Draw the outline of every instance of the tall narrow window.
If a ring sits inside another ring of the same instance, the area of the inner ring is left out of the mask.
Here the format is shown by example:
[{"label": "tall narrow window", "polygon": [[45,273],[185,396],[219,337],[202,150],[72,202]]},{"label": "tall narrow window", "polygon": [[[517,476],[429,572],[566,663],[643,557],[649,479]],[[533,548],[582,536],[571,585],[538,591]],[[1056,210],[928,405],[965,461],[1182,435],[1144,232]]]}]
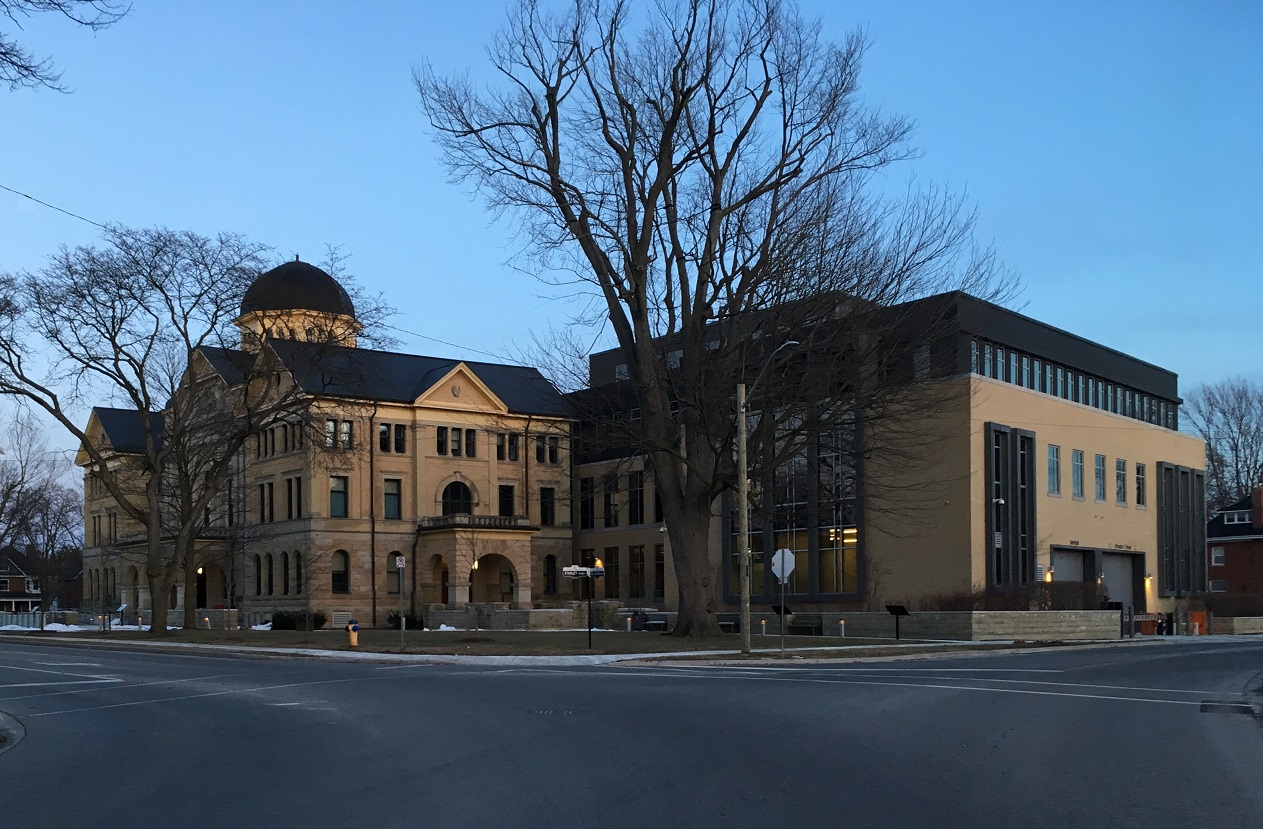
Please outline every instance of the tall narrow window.
[{"label": "tall narrow window", "polygon": [[1051,495],[1059,495],[1061,491],[1060,466],[1060,450],[1059,446],[1049,444],[1048,449],[1048,493]]},{"label": "tall narrow window", "polygon": [[403,571],[396,567],[396,557],[401,554],[396,550],[387,554],[384,564],[386,579],[387,593],[391,595],[397,595],[401,592]]},{"label": "tall narrow window", "polygon": [[335,518],[344,518],[348,516],[348,476],[330,476],[329,516]]},{"label": "tall narrow window", "polygon": [[295,551],[294,557],[295,579],[295,592],[299,594],[303,593],[303,574],[302,557],[301,552]]},{"label": "tall narrow window", "polygon": [[629,552],[629,598],[645,598],[645,572],[644,549],[643,545],[633,545],[628,548]]},{"label": "tall narrow window", "polygon": [[262,557],[258,555],[254,555],[255,585],[255,596],[262,595],[263,576],[262,575]]},{"label": "tall narrow window", "polygon": [[556,465],[559,463],[559,451],[560,439],[556,436],[550,436],[548,440],[547,456],[549,464]]},{"label": "tall narrow window", "polygon": [[402,518],[401,479],[384,479],[384,494],[383,517],[389,520],[398,520]]},{"label": "tall narrow window", "polygon": [[513,517],[516,513],[515,490],[515,486],[501,484],[498,491],[499,499],[499,516],[504,517]]},{"label": "tall narrow window", "polygon": [[267,513],[266,486],[263,482],[258,485],[258,524],[266,523],[267,519]]},{"label": "tall narrow window", "polygon": [[448,427],[441,426],[436,428],[436,453],[440,455],[444,455],[448,454]]},{"label": "tall narrow window", "polygon": [[353,448],[353,430],[352,421],[346,420],[341,420],[339,426],[339,442],[340,448],[347,450]]},{"label": "tall narrow window", "polygon": [[378,425],[379,451],[384,453],[390,451],[391,447],[391,425],[387,423],[382,423]]},{"label": "tall narrow window", "polygon": [[628,525],[637,525],[645,523],[644,484],[644,472],[639,470],[632,470],[628,476]]},{"label": "tall narrow window", "polygon": [[499,433],[496,437],[496,459],[500,461],[506,460],[507,454],[506,456],[507,435],[503,433]]},{"label": "tall narrow window", "polygon": [[405,424],[396,424],[394,427],[394,451],[397,453],[405,453],[407,441],[407,428]]},{"label": "tall narrow window", "polygon": [[1072,450],[1072,496],[1075,498],[1084,498],[1084,451],[1075,449],[1077,450]]},{"label": "tall narrow window", "polygon": [[520,456],[520,436],[517,434],[508,434],[508,460],[512,462],[518,461]]},{"label": "tall narrow window", "polygon": [[977,339],[971,339],[970,344],[970,371],[976,375],[979,371],[979,347]]},{"label": "tall narrow window", "polygon": [[619,555],[620,551],[618,547],[606,547],[604,551],[604,562],[605,573],[604,578],[605,598],[618,598],[620,594],[620,580]]},{"label": "tall narrow window", "polygon": [[543,526],[554,526],[556,522],[556,507],[555,488],[551,487],[541,487],[539,499],[540,511],[540,524]]},{"label": "tall narrow window", "polygon": [[1027,388],[1033,388],[1031,373],[1031,362],[1029,356],[1023,355],[1021,359],[1021,385]]},{"label": "tall narrow window", "polygon": [[270,553],[265,555],[266,571],[266,589],[267,595],[273,595],[274,591],[274,564],[273,557]]},{"label": "tall narrow window", "polygon": [[1127,501],[1126,460],[1122,459],[1116,459],[1116,503],[1119,505],[1126,505]]},{"label": "tall narrow window", "polygon": [[1102,502],[1106,501],[1106,456],[1097,453],[1094,458],[1094,474],[1095,496],[1096,500]]},{"label": "tall narrow window", "polygon": [[465,429],[465,456],[472,458],[477,456],[477,452],[476,429]]},{"label": "tall narrow window", "polygon": [[282,553],[281,558],[281,569],[282,591],[282,595],[289,595],[290,591],[290,581],[289,554],[287,551]]},{"label": "tall narrow window", "polygon": [[603,506],[604,510],[603,514],[604,526],[608,528],[619,526],[618,485],[618,476],[612,473],[605,476],[603,483],[603,491],[604,497]]},{"label": "tall narrow window", "polygon": [[449,451],[451,456],[458,457],[462,455],[462,438],[464,430],[457,428],[450,429],[450,442]]},{"label": "tall narrow window", "polygon": [[547,595],[556,595],[558,592],[558,573],[557,560],[556,555],[545,555],[544,562],[544,593]]},{"label": "tall narrow window", "polygon": [[594,529],[595,514],[594,495],[594,479],[590,477],[580,478],[579,489],[579,519],[580,529]]},{"label": "tall narrow window", "polygon": [[1002,381],[1006,379],[1006,353],[1004,348],[997,346],[995,352],[995,371],[994,378]]},{"label": "tall narrow window", "polygon": [[665,597],[665,553],[663,544],[656,544],[654,547],[654,573],[653,598],[657,601],[664,601]]},{"label": "tall narrow window", "polygon": [[546,440],[544,435],[538,435],[535,439],[535,446],[536,462],[541,464],[546,462]]},{"label": "tall narrow window", "polygon": [[349,554],[344,550],[337,550],[334,554],[331,566],[331,592],[335,594],[350,594]]},{"label": "tall narrow window", "polygon": [[292,520],[295,516],[295,495],[294,488],[295,478],[286,478],[286,520]]},{"label": "tall narrow window", "polygon": [[1136,506],[1143,507],[1147,505],[1146,486],[1146,468],[1145,464],[1137,463],[1135,467]]},{"label": "tall narrow window", "polygon": [[1033,359],[1033,383],[1032,388],[1042,392],[1046,390],[1043,384],[1042,361],[1038,359]]}]

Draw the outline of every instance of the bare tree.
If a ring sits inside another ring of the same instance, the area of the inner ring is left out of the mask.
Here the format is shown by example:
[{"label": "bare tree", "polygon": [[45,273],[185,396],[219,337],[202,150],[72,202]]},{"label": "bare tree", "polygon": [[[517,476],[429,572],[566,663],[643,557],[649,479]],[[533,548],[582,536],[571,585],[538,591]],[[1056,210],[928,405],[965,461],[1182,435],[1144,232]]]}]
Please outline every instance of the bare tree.
[{"label": "bare tree", "polygon": [[1252,488],[1263,482],[1263,386],[1243,378],[1237,377],[1197,387],[1187,398],[1185,409],[1192,428],[1207,443],[1207,506],[1220,509],[1250,495]]},{"label": "bare tree", "polygon": [[677,634],[718,633],[716,571],[706,548],[713,501],[734,483],[734,388],[755,378],[768,357],[788,338],[804,343],[779,380],[772,378],[752,406],[763,413],[751,442],[775,451],[750,453],[774,465],[848,412],[907,406],[907,395],[881,394],[906,360],[910,380],[917,343],[932,341],[936,333],[904,326],[893,310],[908,300],[955,288],[990,294],[997,270],[992,252],[971,247],[972,216],[956,198],[934,188],[891,201],[870,193],[872,174],[913,155],[908,120],[883,115],[859,101],[857,84],[866,41],[858,32],[839,45],[822,41],[818,26],[781,0],[677,0],[647,8],[625,2],[574,1],[558,16],[524,0],[488,51],[503,86],[483,92],[462,78],[443,78],[426,66],[414,79],[453,178],[475,182],[494,210],[512,213],[548,280],[561,273],[588,290],[592,305],[578,321],[607,323],[617,341],[624,384],[641,416],[620,426],[652,463],[665,515],[680,592]]},{"label": "bare tree", "polygon": [[[0,0],[0,13],[20,29],[23,19],[37,13],[56,12],[78,25],[96,32],[115,24],[130,11],[130,4],[119,0]],[[67,91],[60,83],[61,74],[54,69],[50,59],[38,57],[4,33],[0,31],[0,82],[7,83],[10,89],[42,86],[61,92]]]}]

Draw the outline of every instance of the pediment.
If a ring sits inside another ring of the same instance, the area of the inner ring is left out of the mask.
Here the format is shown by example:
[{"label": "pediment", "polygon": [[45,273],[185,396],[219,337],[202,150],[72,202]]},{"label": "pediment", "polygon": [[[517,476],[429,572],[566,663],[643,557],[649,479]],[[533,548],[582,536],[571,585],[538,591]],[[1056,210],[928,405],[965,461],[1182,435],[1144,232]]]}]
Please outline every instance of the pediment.
[{"label": "pediment", "polygon": [[431,408],[450,409],[508,414],[508,407],[477,376],[465,363],[461,362],[435,382],[415,400],[416,405]]}]

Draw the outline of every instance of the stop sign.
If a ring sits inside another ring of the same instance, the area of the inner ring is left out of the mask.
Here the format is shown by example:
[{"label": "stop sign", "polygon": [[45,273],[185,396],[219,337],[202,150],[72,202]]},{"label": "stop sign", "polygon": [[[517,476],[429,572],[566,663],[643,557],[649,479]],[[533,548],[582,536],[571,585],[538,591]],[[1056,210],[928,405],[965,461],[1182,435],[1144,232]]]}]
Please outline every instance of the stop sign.
[{"label": "stop sign", "polygon": [[773,556],[772,561],[772,570],[775,576],[782,582],[786,581],[795,568],[795,558],[791,550],[782,548],[776,551]]}]

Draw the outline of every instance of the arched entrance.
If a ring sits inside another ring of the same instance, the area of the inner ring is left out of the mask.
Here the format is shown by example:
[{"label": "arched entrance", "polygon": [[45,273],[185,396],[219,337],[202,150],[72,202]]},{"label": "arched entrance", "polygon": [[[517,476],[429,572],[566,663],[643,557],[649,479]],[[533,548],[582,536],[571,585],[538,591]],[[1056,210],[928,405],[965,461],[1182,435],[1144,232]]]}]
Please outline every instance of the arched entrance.
[{"label": "arched entrance", "polygon": [[425,601],[447,604],[449,600],[449,572],[445,557],[437,554],[431,557],[430,571],[431,578]]},{"label": "arched entrance", "polygon": [[482,556],[475,561],[470,580],[470,601],[474,603],[513,603],[516,584],[516,573],[511,561],[503,555],[493,553]]}]

